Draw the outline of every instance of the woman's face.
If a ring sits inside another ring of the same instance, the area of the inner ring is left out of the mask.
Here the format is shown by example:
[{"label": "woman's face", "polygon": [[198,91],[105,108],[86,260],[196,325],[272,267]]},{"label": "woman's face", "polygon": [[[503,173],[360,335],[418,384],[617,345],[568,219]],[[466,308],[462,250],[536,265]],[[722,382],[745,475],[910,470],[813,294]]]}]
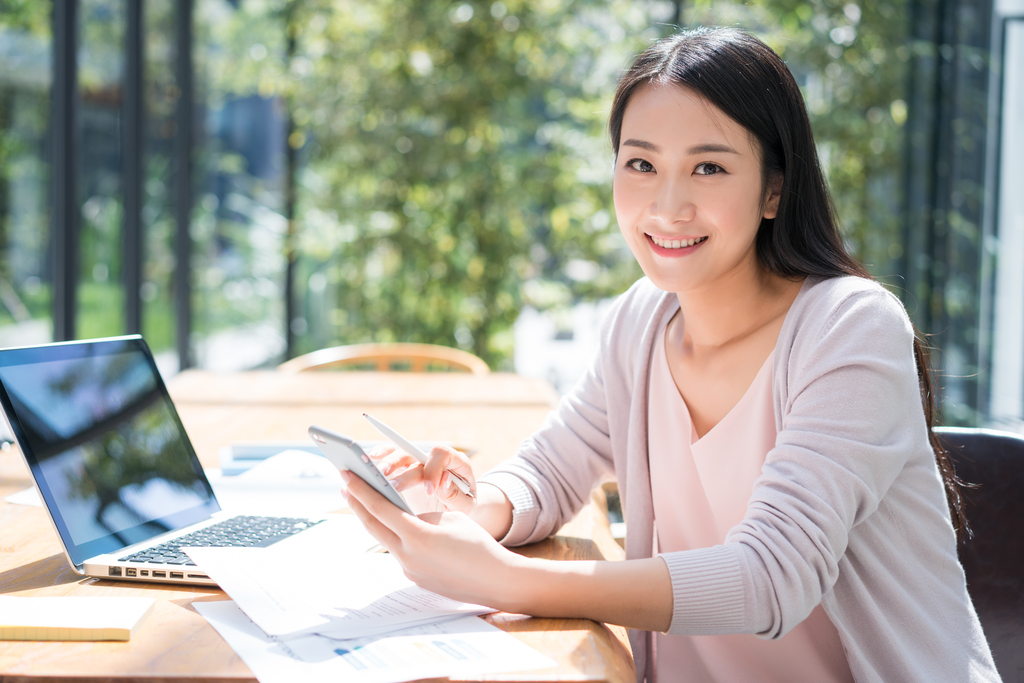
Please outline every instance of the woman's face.
[{"label": "woman's face", "polygon": [[614,201],[619,227],[645,274],[662,290],[680,293],[696,292],[734,278],[758,274],[755,239],[762,217],[773,218],[777,212],[781,179],[762,191],[760,152],[753,137],[740,125],[688,88],[666,85],[647,85],[634,94],[625,109],[614,175]]}]

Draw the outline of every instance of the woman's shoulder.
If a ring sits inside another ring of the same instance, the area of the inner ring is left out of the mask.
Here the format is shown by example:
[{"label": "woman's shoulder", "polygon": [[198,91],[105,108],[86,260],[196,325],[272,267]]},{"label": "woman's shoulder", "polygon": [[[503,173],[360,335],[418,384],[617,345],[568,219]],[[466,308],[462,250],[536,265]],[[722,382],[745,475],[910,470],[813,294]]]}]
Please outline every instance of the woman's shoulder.
[{"label": "woman's shoulder", "polygon": [[825,279],[808,279],[794,303],[780,333],[780,346],[789,349],[792,355],[799,356],[826,347],[835,353],[841,348],[851,351],[850,344],[864,350],[871,346],[877,352],[900,353],[909,348],[914,335],[913,327],[902,302],[881,284],[869,278],[853,276],[845,276]]},{"label": "woman's shoulder", "polygon": [[909,326],[909,318],[902,302],[891,292],[880,283],[872,279],[856,276],[842,276],[824,279],[809,278],[793,305],[794,318],[802,319],[805,325],[817,320],[826,325],[848,317],[870,319],[892,323],[901,322]]},{"label": "woman's shoulder", "polygon": [[886,288],[879,282],[871,278],[851,275],[826,278],[809,277],[802,293],[809,298],[820,302],[831,301],[838,303],[848,299],[867,298],[892,299],[898,303],[898,299]]}]

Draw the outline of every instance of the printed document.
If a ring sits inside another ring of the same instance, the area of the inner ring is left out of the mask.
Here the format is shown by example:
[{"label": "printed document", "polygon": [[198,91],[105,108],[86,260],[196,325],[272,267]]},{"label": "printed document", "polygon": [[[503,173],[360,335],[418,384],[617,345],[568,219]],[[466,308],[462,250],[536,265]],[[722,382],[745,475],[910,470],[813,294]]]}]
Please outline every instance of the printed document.
[{"label": "printed document", "polygon": [[451,600],[418,587],[406,578],[397,560],[388,554],[366,552],[368,536],[353,516],[339,515],[333,519],[267,548],[185,548],[185,552],[231,597],[242,611],[269,636],[292,637],[305,633],[322,633],[338,637],[381,633],[413,625],[494,611],[485,607]]},{"label": "printed document", "polygon": [[266,635],[230,601],[192,602],[193,607],[214,627],[252,671],[261,683],[289,683],[298,679],[308,683],[345,681],[349,683],[390,683],[446,676],[464,678],[509,671],[525,671],[555,667],[557,663],[504,632],[476,617],[464,617],[435,624],[402,630],[382,637],[339,640],[313,635],[286,640]]}]

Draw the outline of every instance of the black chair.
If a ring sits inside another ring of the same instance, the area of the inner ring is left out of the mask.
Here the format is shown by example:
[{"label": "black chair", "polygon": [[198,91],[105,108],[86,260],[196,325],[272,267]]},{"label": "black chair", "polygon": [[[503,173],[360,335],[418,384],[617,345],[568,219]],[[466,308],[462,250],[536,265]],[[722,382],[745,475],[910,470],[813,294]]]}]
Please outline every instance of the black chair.
[{"label": "black chair", "polygon": [[959,555],[966,574],[968,588],[994,656],[997,667],[1005,683],[1024,683],[1024,436],[991,430],[943,427],[935,430],[950,453],[958,478],[977,487],[964,489],[965,514],[974,536],[960,546]]}]

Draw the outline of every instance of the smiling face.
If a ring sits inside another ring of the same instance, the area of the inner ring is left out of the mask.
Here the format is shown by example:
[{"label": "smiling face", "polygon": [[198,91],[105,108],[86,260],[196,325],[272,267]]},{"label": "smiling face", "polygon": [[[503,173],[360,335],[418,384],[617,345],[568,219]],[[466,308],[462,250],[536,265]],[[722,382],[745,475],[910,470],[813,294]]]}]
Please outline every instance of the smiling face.
[{"label": "smiling face", "polygon": [[668,85],[649,85],[638,90],[631,98],[624,113],[614,175],[614,201],[619,227],[646,275],[662,290],[683,293],[757,276],[759,270],[754,241],[762,217],[773,218],[777,212],[781,178],[762,190],[761,157],[754,138],[740,125],[689,89]]}]

